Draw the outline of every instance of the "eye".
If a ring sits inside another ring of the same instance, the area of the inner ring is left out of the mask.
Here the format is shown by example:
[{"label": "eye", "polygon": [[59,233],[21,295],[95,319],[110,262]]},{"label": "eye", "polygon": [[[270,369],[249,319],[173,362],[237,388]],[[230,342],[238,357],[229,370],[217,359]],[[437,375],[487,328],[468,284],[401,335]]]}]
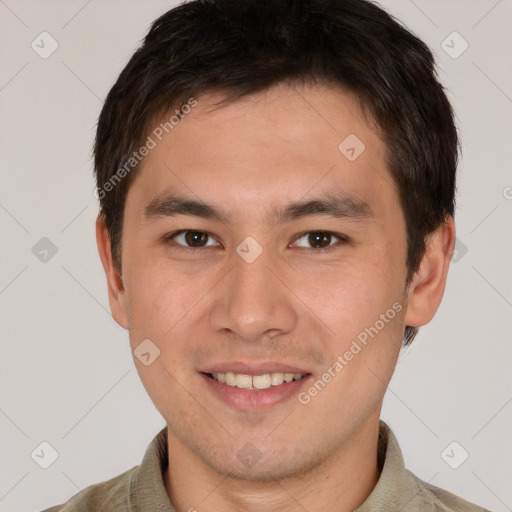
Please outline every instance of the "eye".
[{"label": "eye", "polygon": [[[293,245],[295,246],[308,248],[316,252],[327,252],[336,246],[332,243],[333,239],[337,239],[342,243],[348,242],[348,238],[346,236],[326,231],[310,231],[302,234],[297,238]],[[314,247],[309,247],[302,244],[309,244]],[[303,240],[303,243],[297,243]]]},{"label": "eye", "polygon": [[[213,240],[211,234],[202,231],[186,230],[182,230],[173,233],[165,237],[166,241],[171,241],[171,240],[177,244],[179,249],[199,249],[205,247],[215,247],[219,244]],[[209,237],[213,243],[208,244]]]},{"label": "eye", "polygon": [[[348,237],[327,231],[311,231],[302,234],[297,237],[292,245],[295,247],[300,247],[308,249],[315,252],[328,252],[336,247],[336,246],[349,241]],[[208,247],[219,247],[219,243],[215,241],[211,234],[203,231],[189,230],[179,230],[164,237],[166,242],[173,242],[178,250],[186,250],[193,251]],[[335,241],[339,241],[338,245]]]}]

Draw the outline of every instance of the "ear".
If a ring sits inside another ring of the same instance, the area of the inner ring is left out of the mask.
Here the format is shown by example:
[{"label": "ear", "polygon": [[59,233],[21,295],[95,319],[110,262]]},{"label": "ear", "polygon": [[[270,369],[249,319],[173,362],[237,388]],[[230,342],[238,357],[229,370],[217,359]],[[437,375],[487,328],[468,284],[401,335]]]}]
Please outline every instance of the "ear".
[{"label": "ear", "polygon": [[112,258],[111,243],[107,227],[106,226],[104,216],[99,214],[96,221],[96,238],[99,255],[106,275],[110,308],[113,317],[119,325],[126,329],[130,328],[129,327],[126,303],[126,296],[122,278]]},{"label": "ear", "polygon": [[426,324],[433,318],[441,302],[444,293],[450,261],[455,247],[455,224],[452,216],[447,216],[443,224],[432,234],[427,239],[425,253],[409,285],[407,310],[405,318],[405,325],[414,327],[418,327]]}]

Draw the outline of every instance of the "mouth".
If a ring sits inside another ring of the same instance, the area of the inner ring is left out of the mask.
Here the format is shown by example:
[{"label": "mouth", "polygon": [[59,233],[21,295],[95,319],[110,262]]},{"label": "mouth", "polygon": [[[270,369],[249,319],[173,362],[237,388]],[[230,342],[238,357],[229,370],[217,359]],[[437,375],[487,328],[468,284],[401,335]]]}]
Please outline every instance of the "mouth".
[{"label": "mouth", "polygon": [[251,366],[239,364],[232,364],[228,365],[221,365],[216,368],[211,368],[206,371],[200,371],[199,374],[206,385],[204,391],[214,399],[219,399],[223,402],[240,410],[251,411],[262,411],[267,410],[296,396],[312,377],[312,374],[298,368],[277,364],[264,364]]},{"label": "mouth", "polygon": [[251,375],[240,373],[229,372],[225,373],[216,372],[204,374],[222,384],[223,384],[240,389],[253,390],[264,390],[272,387],[281,386],[283,383],[287,383],[301,379],[308,374],[294,373],[281,373],[279,372],[265,373],[258,375]]}]

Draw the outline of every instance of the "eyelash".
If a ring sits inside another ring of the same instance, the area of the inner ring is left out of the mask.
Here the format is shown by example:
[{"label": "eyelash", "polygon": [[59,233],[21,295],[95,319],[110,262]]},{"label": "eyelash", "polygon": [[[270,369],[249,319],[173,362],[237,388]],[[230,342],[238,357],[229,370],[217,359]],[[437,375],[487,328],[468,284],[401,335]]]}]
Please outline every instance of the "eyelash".
[{"label": "eyelash", "polygon": [[[342,245],[347,243],[350,241],[349,237],[342,234],[324,230],[313,230],[311,231],[307,231],[300,234],[295,237],[294,242],[295,243],[306,235],[313,233],[321,233],[327,235],[333,236],[339,239],[339,242],[324,248],[310,248],[300,247],[303,249],[317,253],[328,253]],[[164,237],[165,242],[173,242],[175,237],[183,233],[192,232],[205,234],[212,238],[214,238],[211,233],[204,231],[187,229],[189,230],[179,230],[169,234]],[[197,248],[184,246],[176,243],[175,249],[181,251],[185,251],[194,253],[214,246],[201,247]]]}]

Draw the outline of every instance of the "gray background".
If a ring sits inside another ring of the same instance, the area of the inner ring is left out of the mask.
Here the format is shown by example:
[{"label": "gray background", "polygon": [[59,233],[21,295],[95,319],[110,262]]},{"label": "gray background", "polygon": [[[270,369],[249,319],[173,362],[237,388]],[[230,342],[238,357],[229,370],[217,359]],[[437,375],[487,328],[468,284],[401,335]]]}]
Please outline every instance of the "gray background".
[{"label": "gray background", "polygon": [[[152,21],[176,2],[160,1],[30,1],[0,0],[0,221],[3,239],[0,247],[1,363],[0,430],[1,456],[0,511],[32,511],[62,502],[88,485],[112,477],[139,463],[148,443],[164,423],[140,384],[130,353],[127,333],[111,319],[105,280],[95,244],[94,223],[98,205],[93,195],[91,146],[102,101]],[[511,112],[512,108],[511,1],[464,1],[386,0],[381,3],[428,43],[438,58],[442,80],[448,89],[457,114],[464,153],[459,169],[457,222],[458,253],[451,267],[444,299],[435,319],[421,331],[411,347],[403,352],[385,400],[383,417],[396,432],[408,467],[421,478],[498,512],[512,510],[512,471],[511,272]],[[47,59],[32,50],[32,40],[41,52],[50,50],[52,42],[40,32],[47,31],[59,46]],[[59,456],[46,470],[39,465],[51,463],[51,449],[39,444],[46,440]],[[456,59],[465,42],[451,32],[457,31],[470,46]],[[47,241],[38,242],[46,236],[58,250],[53,256]],[[470,457],[454,470],[463,457],[466,450]]]}]

